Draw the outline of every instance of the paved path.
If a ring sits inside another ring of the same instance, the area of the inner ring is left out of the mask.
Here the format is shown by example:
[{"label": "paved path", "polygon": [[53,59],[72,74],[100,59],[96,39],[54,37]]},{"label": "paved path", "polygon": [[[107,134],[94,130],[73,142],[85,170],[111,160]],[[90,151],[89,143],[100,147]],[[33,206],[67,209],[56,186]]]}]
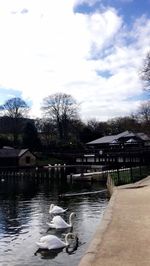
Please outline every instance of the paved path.
[{"label": "paved path", "polygon": [[98,227],[96,232],[90,245],[88,249],[84,255],[79,265],[80,266],[125,266],[129,265],[136,266],[150,266],[150,176],[141,181],[134,184],[123,186],[116,189],[115,190],[105,213],[102,221]]}]

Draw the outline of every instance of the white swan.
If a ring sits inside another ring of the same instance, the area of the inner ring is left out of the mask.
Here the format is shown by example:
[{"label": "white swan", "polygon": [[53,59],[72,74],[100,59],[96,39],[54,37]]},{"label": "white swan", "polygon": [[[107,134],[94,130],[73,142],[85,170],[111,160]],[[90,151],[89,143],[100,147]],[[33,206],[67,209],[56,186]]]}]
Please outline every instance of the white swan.
[{"label": "white swan", "polygon": [[72,219],[77,215],[73,212],[72,212],[69,217],[69,223],[65,222],[63,218],[62,217],[57,215],[57,217],[56,215],[49,224],[47,221],[47,225],[51,228],[60,229],[65,228],[69,228],[73,226],[73,222]]},{"label": "white swan", "polygon": [[53,204],[51,204],[49,209],[49,213],[52,214],[56,214],[65,213],[63,212],[67,211],[67,209],[63,209],[63,208]]},{"label": "white swan", "polygon": [[37,244],[39,248],[43,249],[47,249],[51,250],[54,249],[58,249],[66,247],[70,246],[69,245],[69,237],[74,237],[76,236],[72,233],[67,233],[69,234],[66,234],[65,238],[65,242],[58,238],[57,236],[53,235],[48,235],[41,237],[39,242],[36,242],[36,244]]}]

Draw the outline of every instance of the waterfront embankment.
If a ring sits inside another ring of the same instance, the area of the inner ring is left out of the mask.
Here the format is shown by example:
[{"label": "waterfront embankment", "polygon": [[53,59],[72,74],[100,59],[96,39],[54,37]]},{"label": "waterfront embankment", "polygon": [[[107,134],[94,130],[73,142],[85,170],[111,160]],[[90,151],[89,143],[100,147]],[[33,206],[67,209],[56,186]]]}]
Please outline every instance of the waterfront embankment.
[{"label": "waterfront embankment", "polygon": [[102,220],[97,229],[89,246],[79,264],[79,266],[136,266],[146,266],[150,265],[150,254],[149,250],[150,244],[150,176],[146,178],[133,184],[130,184],[118,187],[114,187],[111,199],[105,212]]}]

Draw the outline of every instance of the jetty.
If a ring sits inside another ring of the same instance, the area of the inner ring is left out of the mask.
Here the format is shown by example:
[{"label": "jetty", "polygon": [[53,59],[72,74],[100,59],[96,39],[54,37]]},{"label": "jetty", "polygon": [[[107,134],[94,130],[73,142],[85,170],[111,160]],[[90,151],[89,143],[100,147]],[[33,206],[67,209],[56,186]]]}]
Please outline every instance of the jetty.
[{"label": "jetty", "polygon": [[106,183],[107,178],[108,174],[108,171],[102,171],[98,172],[98,171],[96,172],[90,172],[77,174],[73,174],[67,175],[67,179],[71,179],[73,181],[102,181]]},{"label": "jetty", "polygon": [[89,246],[81,260],[79,266],[125,266],[146,266],[150,265],[150,195],[150,175],[148,177],[142,180],[135,183],[121,186],[117,187],[112,187],[112,195],[109,203],[104,214],[103,218],[98,227]]}]

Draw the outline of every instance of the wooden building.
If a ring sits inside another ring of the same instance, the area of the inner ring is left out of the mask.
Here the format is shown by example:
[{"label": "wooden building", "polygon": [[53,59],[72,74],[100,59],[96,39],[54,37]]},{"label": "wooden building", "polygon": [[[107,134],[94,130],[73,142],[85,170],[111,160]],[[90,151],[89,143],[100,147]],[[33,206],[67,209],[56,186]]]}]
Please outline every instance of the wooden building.
[{"label": "wooden building", "polygon": [[121,133],[116,135],[114,135],[104,136],[104,137],[94,140],[88,143],[87,142],[88,152],[87,154],[83,154],[77,158],[76,159],[76,163],[93,164],[105,165],[112,166],[128,166],[142,164],[149,164],[150,152],[150,137],[143,133],[136,133],[129,131],[125,131]]},{"label": "wooden building", "polygon": [[0,167],[25,167],[34,166],[36,163],[36,156],[31,152],[27,149],[16,149],[9,147],[5,147],[1,149],[0,150]]}]

